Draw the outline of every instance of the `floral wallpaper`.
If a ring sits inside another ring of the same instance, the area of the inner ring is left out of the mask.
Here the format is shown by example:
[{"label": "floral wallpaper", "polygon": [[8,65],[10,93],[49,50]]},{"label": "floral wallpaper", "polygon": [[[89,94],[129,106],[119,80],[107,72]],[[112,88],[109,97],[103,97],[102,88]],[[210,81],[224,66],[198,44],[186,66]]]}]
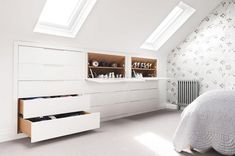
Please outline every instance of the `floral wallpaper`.
[{"label": "floral wallpaper", "polygon": [[184,80],[198,80],[200,84],[200,94],[205,92],[209,90],[218,89],[235,89],[235,0],[225,0],[213,11],[207,17],[203,19],[198,28],[192,33],[178,46],[169,54],[168,59],[168,76],[173,79],[168,82],[168,102],[173,103],[177,103],[177,79]]}]

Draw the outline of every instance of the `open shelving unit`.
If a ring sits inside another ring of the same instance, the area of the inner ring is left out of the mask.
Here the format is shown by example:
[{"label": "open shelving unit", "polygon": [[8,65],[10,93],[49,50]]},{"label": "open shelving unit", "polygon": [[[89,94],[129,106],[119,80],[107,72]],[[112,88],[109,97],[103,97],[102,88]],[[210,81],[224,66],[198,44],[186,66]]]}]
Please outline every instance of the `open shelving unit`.
[{"label": "open shelving unit", "polygon": [[[126,67],[125,68],[126,62],[125,55],[113,55],[101,53],[91,52],[89,52],[88,55],[87,76],[86,81],[100,83],[110,83],[131,82],[140,82],[153,81],[164,80],[167,78],[161,78],[157,77],[157,59],[148,58],[132,57],[131,57],[130,61],[132,62],[126,64],[131,64],[130,68],[128,66],[127,68],[130,69],[131,68],[131,77],[128,76],[126,77]],[[138,77],[135,75],[136,73],[141,75],[141,77]],[[111,73],[115,76],[110,77],[110,73]]]},{"label": "open shelving unit", "polygon": [[[115,79],[117,76],[115,75],[119,75],[118,79],[126,77],[125,76],[125,56],[115,55],[104,54],[96,53],[88,53],[88,78],[101,78],[98,76],[103,75],[109,75],[109,73],[114,73]],[[94,62],[94,61],[98,62],[98,66],[94,66],[92,62]],[[111,66],[114,64],[116,64],[116,66]]]},{"label": "open shelving unit", "polygon": [[141,58],[137,57],[133,57],[131,58],[132,62],[131,61],[132,69],[132,77],[136,77],[135,74],[142,74],[143,78],[156,78],[157,76],[157,59]]}]

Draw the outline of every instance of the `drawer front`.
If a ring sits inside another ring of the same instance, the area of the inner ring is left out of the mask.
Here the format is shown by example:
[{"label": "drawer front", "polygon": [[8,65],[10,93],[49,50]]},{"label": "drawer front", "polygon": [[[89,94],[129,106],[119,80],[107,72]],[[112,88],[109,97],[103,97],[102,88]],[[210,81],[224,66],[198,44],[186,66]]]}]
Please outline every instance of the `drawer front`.
[{"label": "drawer front", "polygon": [[83,79],[85,76],[85,53],[79,52],[68,51],[56,50],[40,48],[26,47],[20,47],[19,50],[19,80],[76,80]]},{"label": "drawer front", "polygon": [[91,98],[91,106],[92,106],[109,105],[122,103],[127,102],[128,102],[129,97],[128,96],[128,91],[124,91],[122,92],[118,92],[102,93],[90,94]]},{"label": "drawer front", "polygon": [[146,90],[139,90],[131,91],[129,97],[130,101],[139,101],[143,100],[152,99],[158,98],[158,89],[150,89]]},{"label": "drawer front", "polygon": [[19,107],[19,113],[23,115],[24,118],[30,118],[44,116],[59,114],[72,112],[81,111],[85,111],[89,109],[90,107],[90,99],[89,95],[84,95],[86,96],[75,96],[54,98],[50,98],[44,99],[46,98],[41,98],[29,100],[20,100]]},{"label": "drawer front", "polygon": [[154,99],[158,98],[158,89],[151,89],[147,90],[135,90],[116,92],[102,93],[90,94],[91,98],[91,106],[95,106],[108,105],[124,103],[135,101],[141,101],[150,99]]},{"label": "drawer front", "polygon": [[[104,120],[110,119],[120,116],[125,116],[127,113],[129,111],[133,108],[129,107],[129,103],[122,103],[122,104],[106,105],[101,106],[91,107],[90,111],[93,112],[100,112],[101,116],[101,119]],[[131,109],[127,109],[127,108],[131,108]]]},{"label": "drawer front", "polygon": [[39,64],[58,65],[63,65],[74,66],[78,66],[83,64],[85,59],[84,60],[85,54],[81,52],[68,51],[53,49],[47,49],[43,48],[33,47],[20,46],[19,49],[19,64]]},{"label": "drawer front", "polygon": [[73,66],[55,65],[36,64],[19,64],[19,80],[79,80],[83,78],[84,74],[83,74],[85,70],[84,67],[78,66]]},{"label": "drawer front", "polygon": [[130,106],[128,107],[133,108],[127,112],[129,112],[129,114],[141,113],[144,112],[148,112],[155,111],[157,109],[161,109],[165,108],[164,105],[165,104],[160,103],[158,99],[151,99],[143,101],[138,101],[132,102],[128,105]]},{"label": "drawer front", "polygon": [[58,119],[51,120],[38,122],[31,122],[27,120],[20,118],[19,125],[19,127],[20,131],[26,134],[30,137],[31,137],[31,143],[49,139],[67,135],[85,131],[99,128],[100,126],[100,113],[91,113],[89,114],[81,115],[79,116],[69,117]]},{"label": "drawer front", "polygon": [[18,97],[21,98],[33,97],[46,96],[64,95],[73,94],[80,94],[84,92],[83,90],[84,88],[84,83],[81,81],[19,81],[18,86]]}]

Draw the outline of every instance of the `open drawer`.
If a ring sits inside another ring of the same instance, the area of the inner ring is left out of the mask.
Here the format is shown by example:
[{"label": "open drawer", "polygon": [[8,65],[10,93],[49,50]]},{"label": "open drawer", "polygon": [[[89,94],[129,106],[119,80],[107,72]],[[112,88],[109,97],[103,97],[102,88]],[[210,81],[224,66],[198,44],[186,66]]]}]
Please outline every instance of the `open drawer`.
[{"label": "open drawer", "polygon": [[69,96],[65,97],[47,98],[43,98],[27,99],[23,100],[22,98],[19,102],[19,114],[22,114],[24,119],[29,118],[44,116],[55,114],[60,114],[70,112],[80,111],[84,111],[89,110],[90,106],[90,96],[88,95],[84,95],[82,96]]},{"label": "open drawer", "polygon": [[27,119],[19,118],[19,131],[26,134],[31,138],[31,143],[49,139],[67,135],[76,133],[89,130],[95,129],[100,127],[100,113],[77,112],[75,112],[75,113],[63,114],[59,115],[55,115],[56,119],[48,120],[36,121],[37,118]]}]

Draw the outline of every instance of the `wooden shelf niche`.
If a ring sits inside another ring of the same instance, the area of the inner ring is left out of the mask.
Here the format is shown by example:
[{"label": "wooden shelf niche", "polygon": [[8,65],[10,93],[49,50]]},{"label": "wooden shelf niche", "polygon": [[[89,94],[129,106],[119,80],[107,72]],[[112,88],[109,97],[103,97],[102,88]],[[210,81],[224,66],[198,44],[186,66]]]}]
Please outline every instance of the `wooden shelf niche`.
[{"label": "wooden shelf niche", "polygon": [[142,77],[139,75],[142,75],[144,77],[157,77],[157,59],[142,58],[136,57],[132,57],[132,77],[137,78]]},{"label": "wooden shelf niche", "polygon": [[[125,56],[115,55],[104,54],[98,53],[88,53],[88,78],[124,78],[125,76]],[[95,67],[94,62],[98,62],[98,66],[96,66]],[[113,74],[115,75],[111,74],[111,76],[110,77],[110,73],[115,73]]]}]

